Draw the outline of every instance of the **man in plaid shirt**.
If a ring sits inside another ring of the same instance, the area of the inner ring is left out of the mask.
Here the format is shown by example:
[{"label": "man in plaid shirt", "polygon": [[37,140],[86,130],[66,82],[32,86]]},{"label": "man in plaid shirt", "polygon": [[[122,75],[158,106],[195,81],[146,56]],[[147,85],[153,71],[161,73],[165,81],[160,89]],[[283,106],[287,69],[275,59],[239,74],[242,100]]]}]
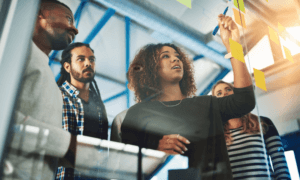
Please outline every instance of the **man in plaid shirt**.
[{"label": "man in plaid shirt", "polygon": [[[57,83],[62,93],[63,101],[63,118],[62,125],[64,129],[74,135],[83,135],[103,139],[107,139],[108,135],[108,124],[106,112],[98,87],[94,78],[95,74],[95,59],[94,52],[88,44],[78,43],[72,43],[63,52],[61,61],[62,67],[60,72],[61,76]],[[57,171],[56,179],[85,179],[81,177],[74,175],[74,169],[61,166]]]}]

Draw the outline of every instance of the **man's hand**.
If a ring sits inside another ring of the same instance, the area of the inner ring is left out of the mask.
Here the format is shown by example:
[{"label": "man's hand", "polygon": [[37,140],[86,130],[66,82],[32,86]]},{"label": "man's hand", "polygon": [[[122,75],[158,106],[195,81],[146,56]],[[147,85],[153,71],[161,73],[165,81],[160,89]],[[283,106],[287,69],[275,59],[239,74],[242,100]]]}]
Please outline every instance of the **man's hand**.
[{"label": "man's hand", "polygon": [[181,136],[178,134],[170,134],[172,135],[167,135],[163,136],[163,137],[159,142],[159,144],[157,150],[159,150],[169,154],[184,154],[184,152],[188,150],[185,145],[186,144],[190,144],[190,143],[185,137]]},{"label": "man's hand", "polygon": [[225,16],[222,14],[221,13],[218,17],[218,19],[220,31],[221,38],[228,52],[230,52],[230,48],[229,39],[230,38],[235,41],[239,43],[240,43],[240,36],[238,27],[234,21],[233,21],[231,17],[227,16]]}]

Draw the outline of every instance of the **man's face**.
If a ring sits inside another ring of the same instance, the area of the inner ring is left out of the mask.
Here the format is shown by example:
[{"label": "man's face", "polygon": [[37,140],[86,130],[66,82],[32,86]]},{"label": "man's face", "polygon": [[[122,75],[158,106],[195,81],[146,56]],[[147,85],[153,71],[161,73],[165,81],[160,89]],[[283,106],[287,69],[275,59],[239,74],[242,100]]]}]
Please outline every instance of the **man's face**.
[{"label": "man's face", "polygon": [[56,50],[61,50],[67,47],[73,40],[76,34],[78,34],[78,30],[74,27],[74,18],[72,12],[67,8],[61,5],[52,3],[44,3],[46,4],[42,4],[42,6],[51,6],[51,8],[45,8],[45,9],[41,11],[43,18],[43,28],[44,28],[47,40],[50,42],[51,48],[51,49]]},{"label": "man's face", "polygon": [[71,52],[72,55],[71,60],[70,73],[71,77],[71,81],[73,79],[77,81],[85,83],[90,82],[94,79],[95,73],[95,58],[94,54],[91,50],[91,49],[85,46],[81,46],[83,47],[78,47],[73,49]]}]

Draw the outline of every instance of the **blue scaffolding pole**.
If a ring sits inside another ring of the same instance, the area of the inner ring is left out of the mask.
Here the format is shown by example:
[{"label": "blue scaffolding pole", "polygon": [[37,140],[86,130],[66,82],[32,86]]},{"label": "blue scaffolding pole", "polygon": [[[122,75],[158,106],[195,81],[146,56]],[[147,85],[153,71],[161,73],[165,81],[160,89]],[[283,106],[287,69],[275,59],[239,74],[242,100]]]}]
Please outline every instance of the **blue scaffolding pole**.
[{"label": "blue scaffolding pole", "polygon": [[100,31],[103,27],[108,21],[115,13],[115,10],[110,8],[108,9],[107,9],[105,13],[93,29],[87,37],[83,42],[84,43],[89,44]]},{"label": "blue scaffolding pole", "polygon": [[218,81],[224,78],[230,71],[229,69],[224,68],[214,80],[210,83],[206,89],[204,89],[202,93],[199,94],[201,95],[207,95],[211,90],[214,84]]},{"label": "blue scaffolding pole", "polygon": [[123,91],[119,93],[104,100],[103,103],[106,103],[110,101],[120,97],[126,94],[126,90],[124,91]]},{"label": "blue scaffolding pole", "polygon": [[81,0],[81,2],[76,11],[74,15],[76,25],[75,26],[77,29],[79,24],[79,23],[83,9],[89,0]]},{"label": "blue scaffolding pole", "polygon": [[[127,72],[129,68],[130,58],[130,18],[126,17],[125,18],[125,28],[126,44],[126,67],[125,72]],[[126,77],[126,88],[125,86],[126,90],[127,108],[131,107],[130,106],[130,93],[128,87],[128,80]]]}]

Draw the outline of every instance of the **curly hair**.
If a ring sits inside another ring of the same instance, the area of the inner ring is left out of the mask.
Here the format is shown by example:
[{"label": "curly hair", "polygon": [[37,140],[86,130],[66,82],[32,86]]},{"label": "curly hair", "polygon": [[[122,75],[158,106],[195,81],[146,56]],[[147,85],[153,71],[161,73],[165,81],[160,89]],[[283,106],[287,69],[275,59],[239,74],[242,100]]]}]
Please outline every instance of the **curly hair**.
[{"label": "curly hair", "polygon": [[[242,128],[241,133],[255,134],[256,133],[260,132],[260,127],[258,119],[258,116],[255,115],[251,113],[249,113],[239,118],[241,119],[243,130]],[[232,142],[232,138],[230,134],[229,126],[229,122],[226,122],[224,125],[224,132],[225,140],[228,147]],[[215,92],[214,91],[217,85],[221,84],[225,84],[229,86],[229,87],[233,89],[234,88],[233,84],[225,82],[221,80],[220,80],[213,86],[212,91],[212,95],[215,96],[216,96]],[[261,120],[261,124],[263,129],[263,133],[265,134],[267,130],[267,124],[262,121]]]},{"label": "curly hair", "polygon": [[195,95],[196,89],[194,77],[194,72],[192,62],[188,58],[186,54],[178,47],[173,44],[165,43],[160,43],[158,44],[149,44],[140,49],[130,66],[129,71],[129,78],[132,83],[132,87],[134,88],[135,94],[135,101],[139,102],[147,100],[155,100],[163,93],[162,88],[160,85],[160,80],[158,72],[160,68],[160,62],[159,54],[163,46],[168,46],[174,49],[179,55],[179,57],[183,64],[184,75],[183,76],[179,83],[181,91],[184,96],[190,97]]}]

